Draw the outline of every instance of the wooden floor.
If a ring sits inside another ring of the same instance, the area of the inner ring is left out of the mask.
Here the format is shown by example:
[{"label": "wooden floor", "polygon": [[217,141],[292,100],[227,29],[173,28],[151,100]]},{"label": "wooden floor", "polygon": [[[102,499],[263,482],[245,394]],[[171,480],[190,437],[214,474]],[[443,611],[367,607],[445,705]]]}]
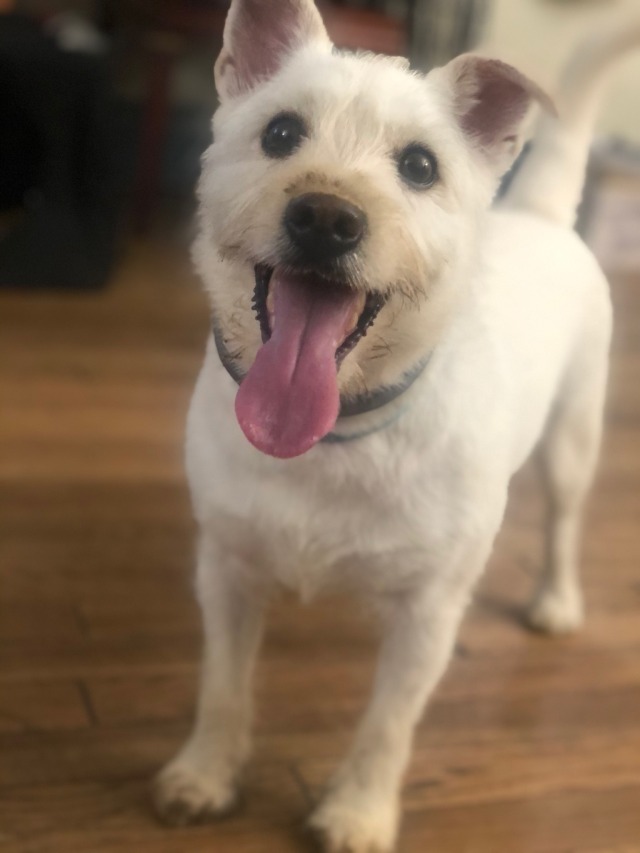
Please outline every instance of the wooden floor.
[{"label": "wooden floor", "polygon": [[[207,311],[182,253],[165,245],[135,245],[128,250],[111,289],[91,296],[0,295],[0,850],[15,853],[228,853],[305,851],[301,821],[345,746],[365,697],[373,658],[372,630],[347,607],[329,601],[304,608],[293,600],[277,604],[258,676],[257,754],[249,774],[244,812],[216,826],[168,831],[156,825],[148,804],[148,780],[178,746],[188,730],[194,698],[199,641],[198,617],[191,596],[192,526],[181,466],[181,440],[185,411],[207,332]],[[421,726],[405,795],[406,815],[400,850],[436,853],[633,853],[640,851],[640,280],[620,279],[614,283],[617,325],[608,429],[598,486],[590,508],[584,560],[589,621],[582,635],[558,641],[530,634],[519,623],[520,608],[532,586],[539,555],[539,506],[531,473],[520,476],[490,570],[464,626],[454,660]]]}]

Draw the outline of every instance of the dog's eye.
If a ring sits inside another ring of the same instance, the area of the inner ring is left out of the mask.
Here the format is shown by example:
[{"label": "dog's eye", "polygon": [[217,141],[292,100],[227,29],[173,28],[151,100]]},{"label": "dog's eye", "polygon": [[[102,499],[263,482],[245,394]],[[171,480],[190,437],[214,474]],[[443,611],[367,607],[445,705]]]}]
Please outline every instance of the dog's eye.
[{"label": "dog's eye", "polygon": [[290,155],[300,144],[305,134],[305,127],[301,119],[294,114],[280,114],[271,120],[264,131],[262,137],[262,146],[264,153],[273,158],[284,158]]},{"label": "dog's eye", "polygon": [[426,149],[420,146],[413,145],[406,148],[400,155],[398,159],[398,170],[403,179],[413,187],[421,189],[431,187],[437,178],[437,165],[435,157]]}]

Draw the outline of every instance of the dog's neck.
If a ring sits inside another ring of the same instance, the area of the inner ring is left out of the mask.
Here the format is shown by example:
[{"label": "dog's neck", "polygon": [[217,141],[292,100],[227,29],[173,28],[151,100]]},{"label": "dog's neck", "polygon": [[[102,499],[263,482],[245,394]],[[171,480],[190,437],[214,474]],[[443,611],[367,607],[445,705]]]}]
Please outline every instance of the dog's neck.
[{"label": "dog's neck", "polygon": [[[353,397],[341,399],[340,412],[337,424],[345,423],[345,419],[365,415],[388,406],[403,396],[423,372],[432,356],[430,352],[401,375],[396,382]],[[393,412],[379,422],[364,429],[345,433],[331,433],[322,440],[330,442],[340,442],[360,438],[383,429],[393,423],[406,410],[406,406],[396,405]],[[214,341],[219,358],[226,371],[239,386],[244,376],[224,342],[221,332],[214,323],[212,328]]]}]

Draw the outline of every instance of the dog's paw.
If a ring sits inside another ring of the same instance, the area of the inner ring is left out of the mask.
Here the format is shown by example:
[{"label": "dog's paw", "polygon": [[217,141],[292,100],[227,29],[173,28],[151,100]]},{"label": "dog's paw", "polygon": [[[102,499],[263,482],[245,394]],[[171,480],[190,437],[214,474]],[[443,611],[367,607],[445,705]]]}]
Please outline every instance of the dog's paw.
[{"label": "dog's paw", "polygon": [[551,634],[564,634],[573,632],[580,628],[584,620],[584,614],[582,602],[579,595],[573,593],[561,592],[555,589],[546,589],[541,592],[531,605],[527,613],[527,620],[530,626],[535,630]]},{"label": "dog's paw", "polygon": [[348,798],[330,795],[311,816],[309,828],[324,853],[391,853],[394,847],[398,820],[396,809],[384,803],[369,803],[365,806],[357,802],[350,802]]},{"label": "dog's paw", "polygon": [[152,794],[156,814],[163,823],[169,826],[185,826],[190,824],[207,822],[229,815],[238,805],[238,786],[236,780],[227,774],[203,773],[186,763],[176,760],[163,769],[154,781]]}]

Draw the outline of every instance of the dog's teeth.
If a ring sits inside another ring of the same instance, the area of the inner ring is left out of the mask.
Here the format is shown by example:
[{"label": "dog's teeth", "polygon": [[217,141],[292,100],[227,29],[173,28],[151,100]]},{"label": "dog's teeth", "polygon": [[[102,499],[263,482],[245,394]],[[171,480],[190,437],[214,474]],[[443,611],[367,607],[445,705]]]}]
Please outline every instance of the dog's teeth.
[{"label": "dog's teeth", "polygon": [[270,318],[273,318],[275,315],[275,300],[273,292],[269,291],[266,301],[266,307]]},{"label": "dog's teeth", "polygon": [[353,333],[356,329],[366,305],[366,296],[362,294],[358,296],[356,305],[348,324],[349,334]]}]

